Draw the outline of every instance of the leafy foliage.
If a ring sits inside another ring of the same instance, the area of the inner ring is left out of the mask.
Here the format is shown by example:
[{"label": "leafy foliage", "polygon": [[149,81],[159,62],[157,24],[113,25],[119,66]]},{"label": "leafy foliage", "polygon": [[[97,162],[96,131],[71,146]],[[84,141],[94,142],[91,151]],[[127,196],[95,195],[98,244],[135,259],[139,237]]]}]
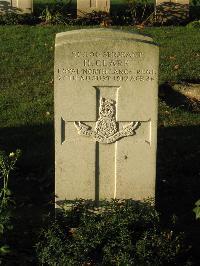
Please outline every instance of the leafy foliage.
[{"label": "leafy foliage", "polygon": [[196,20],[191,22],[186,26],[189,28],[200,28],[200,20]]},{"label": "leafy foliage", "polygon": [[200,200],[198,200],[195,204],[196,207],[193,209],[193,211],[195,214],[196,215],[196,219],[200,219]]},{"label": "leafy foliage", "polygon": [[[105,24],[106,26],[111,24],[111,20],[113,25],[133,25],[143,23],[151,17],[153,16],[154,8],[154,2],[151,0],[113,0],[111,3],[111,7],[110,16],[108,13],[100,11],[101,12],[94,11],[85,15],[84,18],[76,18],[76,0],[34,0],[34,14],[17,14],[13,12],[6,13],[0,15],[0,25],[11,25],[24,24],[33,25],[41,23],[44,24],[52,24],[75,25],[94,25]],[[199,0],[192,0],[190,6],[190,20],[199,20],[200,8]],[[198,26],[197,21],[193,24]],[[150,19],[150,24],[153,23]]]},{"label": "leafy foliage", "polygon": [[1,257],[5,255],[10,252],[9,245],[8,247],[7,240],[7,232],[12,229],[12,225],[11,221],[12,213],[13,200],[11,198],[11,192],[8,187],[9,178],[11,171],[15,170],[15,165],[20,155],[20,150],[16,150],[15,154],[14,152],[13,152],[8,155],[6,155],[6,153],[2,151],[0,153],[0,180],[1,184],[0,195],[0,260],[1,262]]},{"label": "leafy foliage", "polygon": [[41,12],[39,16],[39,17],[43,23],[48,24],[70,24],[71,19],[72,21],[71,4],[72,0],[68,0],[67,3],[65,3],[61,0],[57,0],[54,5],[46,5],[44,9]]},{"label": "leafy foliage", "polygon": [[34,25],[40,22],[40,19],[31,14],[25,14],[9,13],[5,13],[7,14],[0,15],[0,25],[16,25],[20,24],[25,25],[23,24],[30,25]]},{"label": "leafy foliage", "polygon": [[95,208],[90,202],[78,201],[70,206],[66,204],[57,218],[57,221],[44,231],[37,246],[38,259],[41,264],[46,263],[46,265],[174,265],[184,258],[186,263],[186,258],[187,252],[184,248],[183,235],[174,232],[172,228],[163,230],[161,227],[158,214],[149,202],[143,203],[129,200],[119,201],[116,200],[112,202],[104,202],[101,207]]},{"label": "leafy foliage", "polygon": [[143,0],[139,1],[135,0],[126,0],[128,4],[128,6],[127,11],[130,22],[128,23],[135,24],[136,24],[144,22],[145,19],[154,11],[154,7],[152,3],[151,3],[147,0]]}]

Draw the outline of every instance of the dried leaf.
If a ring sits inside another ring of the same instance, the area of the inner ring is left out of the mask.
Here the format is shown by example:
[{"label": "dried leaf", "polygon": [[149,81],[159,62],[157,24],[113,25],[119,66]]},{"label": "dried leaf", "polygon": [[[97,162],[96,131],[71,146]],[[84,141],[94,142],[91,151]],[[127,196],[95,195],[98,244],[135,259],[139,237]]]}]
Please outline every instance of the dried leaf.
[{"label": "dried leaf", "polygon": [[172,60],[176,60],[176,56],[170,56],[169,59]]},{"label": "dried leaf", "polygon": [[178,70],[180,67],[178,64],[174,66],[174,70]]}]

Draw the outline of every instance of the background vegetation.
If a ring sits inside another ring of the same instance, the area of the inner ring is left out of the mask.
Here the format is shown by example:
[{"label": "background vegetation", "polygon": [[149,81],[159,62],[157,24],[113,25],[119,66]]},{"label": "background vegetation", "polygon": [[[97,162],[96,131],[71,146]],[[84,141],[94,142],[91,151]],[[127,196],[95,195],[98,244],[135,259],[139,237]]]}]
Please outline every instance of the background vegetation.
[{"label": "background vegetation", "polygon": [[[182,12],[184,13],[181,9],[175,14],[177,12],[172,11],[172,17],[166,21],[161,20],[161,22],[158,18],[155,18],[155,6],[153,0],[115,0],[111,1],[110,15],[105,12],[92,12],[91,14],[87,14],[84,18],[77,18],[76,13],[76,0],[35,0],[34,2],[33,15],[27,14],[22,15],[13,13],[8,13],[3,16],[0,16],[0,24],[4,25],[23,24],[33,25],[41,23],[44,24],[54,24],[77,25],[97,25],[101,24],[110,25],[134,25],[138,24],[145,23],[145,25],[160,25],[163,23],[167,25],[175,25],[186,24],[191,21],[195,20],[199,21],[200,16],[200,5],[199,0],[192,0],[190,3],[190,14],[189,18],[185,20],[181,20],[177,14]],[[199,28],[199,22],[197,24]]]}]

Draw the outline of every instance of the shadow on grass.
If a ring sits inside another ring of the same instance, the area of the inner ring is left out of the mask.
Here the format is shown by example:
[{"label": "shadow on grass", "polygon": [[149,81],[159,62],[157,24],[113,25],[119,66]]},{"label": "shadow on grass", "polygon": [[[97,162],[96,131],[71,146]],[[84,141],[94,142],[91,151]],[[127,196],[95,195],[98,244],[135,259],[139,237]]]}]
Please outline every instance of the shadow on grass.
[{"label": "shadow on grass", "polygon": [[10,265],[30,265],[35,259],[33,245],[36,243],[39,232],[44,224],[49,212],[52,211],[52,204],[54,188],[54,141],[53,124],[47,124],[45,125],[41,125],[11,128],[0,128],[0,148],[9,152],[14,151],[18,148],[22,150],[22,155],[17,165],[17,169],[11,174],[9,181],[9,186],[16,202],[15,215],[13,222],[14,227],[10,238],[11,253],[8,259]]},{"label": "shadow on grass", "polygon": [[197,5],[191,5],[190,8],[190,18],[191,22],[193,20],[199,20],[200,14],[200,5],[196,4]]},{"label": "shadow on grass", "polygon": [[[54,188],[54,132],[52,124],[40,125],[13,128],[0,128],[0,143],[1,149],[11,152],[18,148],[22,150],[22,156],[18,163],[17,170],[10,179],[10,184],[16,203],[16,209],[14,227],[14,233],[11,238],[11,247],[13,251],[10,256],[11,263],[14,261],[19,263],[15,265],[34,265],[35,261],[34,252],[34,247],[41,227],[45,225],[46,218],[53,206],[52,202],[53,198]],[[180,229],[186,232],[190,243],[194,243],[194,252],[198,255],[198,248],[200,244],[200,226],[195,220],[192,211],[195,201],[200,198],[200,182],[199,169],[200,145],[199,141],[200,131],[200,126],[193,126],[189,127],[179,127],[159,128],[158,133],[157,177],[156,204],[162,215],[163,219],[167,223],[168,220],[174,213],[178,218]]]},{"label": "shadow on grass", "polygon": [[200,244],[200,222],[195,220],[195,216],[192,210],[196,201],[200,198],[200,176],[199,169],[200,147],[200,143],[199,139],[200,133],[200,126],[192,126],[188,127],[178,127],[160,128],[158,131],[158,141],[157,162],[156,203],[157,207],[161,213],[162,220],[165,225],[174,216],[175,220],[177,220],[178,229],[185,232],[189,243],[192,245],[192,255],[200,262],[199,248]]}]

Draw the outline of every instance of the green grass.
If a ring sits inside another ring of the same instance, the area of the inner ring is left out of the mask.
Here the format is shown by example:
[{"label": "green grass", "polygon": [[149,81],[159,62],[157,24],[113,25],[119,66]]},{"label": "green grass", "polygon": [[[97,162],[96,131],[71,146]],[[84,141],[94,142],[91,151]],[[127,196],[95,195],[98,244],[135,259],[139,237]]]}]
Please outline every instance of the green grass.
[{"label": "green grass", "polygon": [[[57,32],[74,29],[69,27],[59,26],[50,26],[44,27],[38,26],[34,27],[24,26],[19,26],[13,27],[0,27],[1,39],[1,59],[0,57],[1,68],[0,78],[4,81],[0,85],[1,92],[0,95],[1,107],[0,105],[1,118],[0,122],[3,127],[9,126],[30,125],[41,123],[46,123],[52,121],[53,117],[53,63],[54,39]],[[165,28],[146,28],[143,32],[151,35],[160,46],[160,65],[159,82],[161,84],[167,81],[200,80],[199,49],[200,34],[198,29],[189,29],[182,27],[167,27]],[[186,124],[193,124],[199,116],[185,113],[184,116],[186,120]],[[182,117],[181,122],[174,116],[178,124],[183,123]],[[124,29],[134,31],[133,28],[123,27]],[[173,69],[178,65],[178,70]],[[50,115],[45,114],[50,111]]]},{"label": "green grass", "polygon": [[[16,233],[15,238],[11,243],[17,254],[13,254],[10,259],[15,260],[21,265],[29,265],[28,261],[34,260],[31,248],[35,240],[35,236],[42,220],[49,210],[53,192],[54,166],[53,99],[53,77],[54,45],[55,33],[75,29],[79,27],[53,26],[0,26],[0,64],[1,68],[0,77],[0,148],[9,152],[18,148],[22,149],[22,156],[18,165],[18,170],[15,177],[11,178],[11,185],[17,205],[17,219],[15,227]],[[157,185],[156,200],[165,220],[174,213],[180,220],[180,227],[187,232],[189,243],[195,242],[193,251],[198,257],[198,249],[200,237],[200,225],[195,223],[192,209],[195,201],[200,198],[199,163],[199,152],[200,118],[198,113],[194,113],[182,106],[175,106],[160,98],[159,106],[158,150],[157,169]],[[184,80],[198,82],[200,78],[200,50],[199,46],[200,38],[200,31],[196,29],[188,29],[184,27],[162,27],[158,28],[147,28],[139,32],[150,34],[160,46],[160,64],[159,83],[161,87],[166,81],[179,82]],[[119,27],[126,30],[135,31],[134,27]],[[175,65],[179,66],[176,71]],[[14,240],[18,238],[18,243]]]}]

